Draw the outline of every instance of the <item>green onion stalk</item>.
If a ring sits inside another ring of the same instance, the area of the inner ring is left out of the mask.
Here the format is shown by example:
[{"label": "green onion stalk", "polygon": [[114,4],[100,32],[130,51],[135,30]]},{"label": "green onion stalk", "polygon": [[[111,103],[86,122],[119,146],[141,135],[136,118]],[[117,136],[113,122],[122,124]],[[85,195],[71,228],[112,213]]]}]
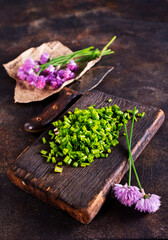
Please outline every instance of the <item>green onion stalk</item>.
[{"label": "green onion stalk", "polygon": [[38,75],[50,65],[52,65],[56,67],[59,66],[61,69],[61,67],[65,67],[72,59],[77,63],[82,63],[82,65],[92,60],[99,58],[100,57],[115,53],[110,49],[107,48],[113,43],[116,38],[116,36],[114,36],[109,42],[101,51],[97,48],[94,51],[94,46],[91,46],[87,48],[73,52],[69,54],[60,56],[55,58],[44,64],[40,65],[40,69],[41,68],[38,73]]}]

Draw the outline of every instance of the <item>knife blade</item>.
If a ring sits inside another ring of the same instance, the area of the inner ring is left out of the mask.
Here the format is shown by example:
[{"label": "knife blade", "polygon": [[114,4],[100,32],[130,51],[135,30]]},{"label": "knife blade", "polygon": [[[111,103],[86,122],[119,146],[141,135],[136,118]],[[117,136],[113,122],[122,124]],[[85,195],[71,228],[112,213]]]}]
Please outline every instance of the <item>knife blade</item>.
[{"label": "knife blade", "polygon": [[41,113],[32,118],[27,122],[24,125],[24,129],[29,132],[39,132],[44,130],[48,125],[48,124],[61,114],[68,107],[72,101],[77,99],[78,98],[86,92],[91,90],[98,86],[107,75],[108,73],[112,71],[114,67],[108,67],[98,66],[92,68],[83,76],[78,80],[74,81],[70,86],[71,87],[65,87],[61,90],[57,99],[49,105],[46,107],[44,109]]}]

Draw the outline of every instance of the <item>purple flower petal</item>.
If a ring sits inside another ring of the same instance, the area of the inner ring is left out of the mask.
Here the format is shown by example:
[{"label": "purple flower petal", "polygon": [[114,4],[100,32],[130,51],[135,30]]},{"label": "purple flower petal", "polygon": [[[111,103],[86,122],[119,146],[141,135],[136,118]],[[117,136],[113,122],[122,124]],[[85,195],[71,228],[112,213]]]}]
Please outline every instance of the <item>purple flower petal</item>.
[{"label": "purple flower petal", "polygon": [[50,74],[55,72],[55,69],[53,65],[49,65],[45,70],[40,73],[40,75],[46,76],[50,75]]},{"label": "purple flower petal", "polygon": [[57,74],[61,79],[64,78],[65,72],[65,70],[64,70],[60,69],[62,70],[57,71]]},{"label": "purple flower petal", "polygon": [[28,58],[28,60],[27,58],[23,65],[22,67],[23,67],[24,72],[29,74],[33,72],[33,69],[36,63],[35,62],[32,58]]},{"label": "purple flower petal", "polygon": [[48,60],[50,56],[49,54],[45,52],[45,53],[40,56],[40,62],[41,64],[45,64]]},{"label": "purple flower petal", "polygon": [[70,71],[72,70],[67,69],[65,70],[60,70],[58,71],[58,75],[62,80],[64,82],[68,80],[73,79],[75,76],[74,72]]},{"label": "purple flower petal", "polygon": [[33,74],[29,74],[27,77],[27,82],[29,85],[36,86],[37,82],[37,76]]},{"label": "purple flower petal", "polygon": [[[37,73],[40,71],[41,67],[37,67],[35,70],[36,74]],[[41,73],[40,72],[40,74],[41,74]]]},{"label": "purple flower petal", "polygon": [[52,80],[53,81],[56,81],[56,76],[52,73],[50,73],[50,74],[46,76],[46,84],[51,85]]},{"label": "purple flower petal", "polygon": [[51,83],[50,83],[53,88],[56,89],[59,87],[57,81],[51,81]]},{"label": "purple flower petal", "polygon": [[142,199],[142,194],[139,189],[138,187],[134,186],[128,186],[126,183],[124,186],[120,184],[115,184],[113,188],[115,197],[124,205],[126,206],[130,206],[136,203],[137,203],[137,202],[141,197]]},{"label": "purple flower petal", "polygon": [[73,59],[72,59],[68,65],[67,64],[67,68],[71,71],[76,73],[79,69],[79,68]]},{"label": "purple flower petal", "polygon": [[58,86],[59,88],[63,83],[63,82],[59,77],[59,75],[56,79]]},{"label": "purple flower petal", "polygon": [[23,67],[22,65],[21,67],[19,67],[17,75],[22,81],[26,80],[27,76],[28,75],[24,72]]},{"label": "purple flower petal", "polygon": [[46,85],[46,80],[44,76],[38,76],[36,87],[40,89],[43,89]]},{"label": "purple flower petal", "polygon": [[55,71],[55,67],[53,65],[49,65],[46,69],[46,71],[50,72],[48,73],[53,73]]},{"label": "purple flower petal", "polygon": [[145,194],[136,204],[135,209],[139,210],[141,212],[146,212],[150,213],[155,212],[158,210],[161,204],[160,200],[160,196],[153,194]]}]

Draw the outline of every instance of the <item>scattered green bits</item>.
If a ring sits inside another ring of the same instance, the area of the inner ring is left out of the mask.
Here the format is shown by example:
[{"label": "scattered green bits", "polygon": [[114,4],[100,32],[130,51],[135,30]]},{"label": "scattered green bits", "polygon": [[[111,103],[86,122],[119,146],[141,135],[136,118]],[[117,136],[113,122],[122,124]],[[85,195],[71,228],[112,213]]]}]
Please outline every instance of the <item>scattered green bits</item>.
[{"label": "scattered green bits", "polygon": [[109,103],[113,101],[112,100],[111,98],[107,100]]},{"label": "scattered green bits", "polygon": [[47,142],[44,136],[42,139],[43,144],[46,144]]},{"label": "scattered green bits", "polygon": [[141,113],[140,112],[137,116],[142,118],[143,116],[144,118],[145,112]]},{"label": "scattered green bits", "polygon": [[44,150],[40,150],[42,151],[40,152],[42,155],[46,155],[48,152]]},{"label": "scattered green bits", "polygon": [[60,173],[64,170],[63,169],[62,167],[58,167],[57,164],[54,169],[54,172]]},{"label": "scattered green bits", "polygon": [[[125,112],[122,111],[118,105],[115,104],[111,106],[106,106],[99,109],[96,109],[94,104],[86,109],[80,109],[76,108],[74,112],[68,112],[68,114],[63,117],[63,120],[59,120],[52,123],[54,129],[49,131],[50,140],[48,144],[47,144],[50,149],[49,151],[41,150],[41,155],[46,158],[46,162],[55,164],[54,172],[61,173],[63,170],[63,165],[72,166],[75,168],[78,167],[86,167],[90,166],[93,161],[97,158],[105,158],[104,161],[106,161],[106,159],[111,152],[111,148],[116,146],[119,142],[119,134],[124,124],[123,119],[123,115],[126,123],[132,118],[133,114],[133,110],[128,110]],[[143,117],[145,113],[138,113],[137,109],[136,114],[137,117]],[[42,140],[43,144],[47,143],[46,139],[43,136]],[[112,99],[109,99],[108,102],[112,102]],[[135,116],[135,122],[137,119]],[[57,162],[58,156],[59,158]]]}]

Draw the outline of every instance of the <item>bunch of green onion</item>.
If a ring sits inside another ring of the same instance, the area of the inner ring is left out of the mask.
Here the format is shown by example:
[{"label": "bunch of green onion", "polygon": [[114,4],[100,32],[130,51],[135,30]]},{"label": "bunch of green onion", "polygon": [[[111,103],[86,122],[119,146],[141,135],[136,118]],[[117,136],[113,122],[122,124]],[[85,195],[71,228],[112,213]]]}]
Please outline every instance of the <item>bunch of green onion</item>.
[{"label": "bunch of green onion", "polygon": [[[109,153],[111,153],[111,148],[118,144],[119,133],[123,126],[123,115],[126,123],[132,118],[133,112],[134,111],[128,110],[124,113],[117,105],[103,107],[100,109],[96,109],[94,104],[87,109],[79,110],[81,109],[76,108],[74,112],[68,112],[68,116],[64,115],[64,119],[53,122],[54,130],[50,130],[49,133],[50,138],[49,143],[50,147],[49,151],[45,150],[41,151],[42,156],[45,157],[47,162],[51,162],[56,165],[54,171],[57,172],[63,172],[63,165],[70,165],[74,167],[85,167],[89,166],[96,158],[107,158]],[[44,145],[47,143],[47,140],[43,136],[42,140]],[[138,110],[136,110],[137,117],[143,117],[144,113],[138,115]],[[58,157],[62,157],[61,161]]]},{"label": "bunch of green onion", "polygon": [[110,50],[112,49],[108,49],[108,48],[116,38],[116,36],[114,36],[109,42],[101,51],[98,49],[93,50],[94,48],[94,46],[89,47],[81,50],[79,50],[69,54],[60,56],[53,59],[44,64],[40,65],[40,70],[38,73],[39,76],[40,72],[44,70],[50,65],[62,67],[67,66],[71,59],[72,61],[72,59],[77,63],[82,63],[82,65],[83,65],[90,61],[98,58],[101,56],[109,55],[114,53],[115,52]]}]

